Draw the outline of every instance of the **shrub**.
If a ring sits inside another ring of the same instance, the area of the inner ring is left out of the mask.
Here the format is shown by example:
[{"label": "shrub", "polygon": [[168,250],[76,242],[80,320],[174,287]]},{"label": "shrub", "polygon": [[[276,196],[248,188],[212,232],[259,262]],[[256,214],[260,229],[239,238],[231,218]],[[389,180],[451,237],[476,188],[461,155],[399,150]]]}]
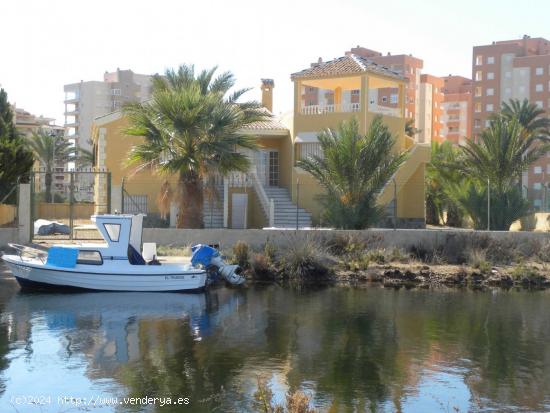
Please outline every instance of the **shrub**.
[{"label": "shrub", "polygon": [[397,262],[406,263],[410,261],[410,254],[409,254],[401,248],[395,247],[389,252],[388,257],[388,261],[393,262]]},{"label": "shrub", "polygon": [[236,263],[243,268],[249,268],[249,247],[247,243],[242,241],[238,241],[233,247],[233,256]]},{"label": "shrub", "polygon": [[495,239],[491,239],[487,248],[487,257],[490,262],[497,264],[509,264],[514,261],[518,259],[517,243],[513,239],[509,238],[505,238],[499,240]]},{"label": "shrub", "polygon": [[336,255],[344,255],[353,254],[362,251],[366,248],[365,242],[357,237],[357,236],[349,234],[338,234],[328,241],[326,245],[330,252]]},{"label": "shrub", "polygon": [[489,272],[492,266],[487,262],[486,257],[486,251],[482,249],[469,249],[467,253],[468,257],[468,264],[474,268],[479,269],[483,273]]},{"label": "shrub", "polygon": [[421,243],[411,246],[410,252],[413,258],[417,259],[425,263],[438,264],[445,262],[445,258],[443,254],[443,248],[439,247],[439,248],[428,247]]},{"label": "shrub", "polygon": [[264,253],[266,260],[267,258],[268,263],[272,264],[275,261],[277,253],[277,247],[272,243],[268,240],[264,246]]},{"label": "shrub", "polygon": [[286,275],[290,278],[302,279],[306,278],[326,276],[329,272],[329,268],[328,264],[329,258],[328,252],[319,244],[310,239],[302,240],[296,240],[290,242],[282,258],[281,263]]},{"label": "shrub", "polygon": [[184,246],[180,246],[166,245],[168,246],[159,245],[157,248],[157,256],[182,256],[186,257],[191,256],[192,252],[191,251],[191,245]]},{"label": "shrub", "polygon": [[362,254],[357,257],[352,259],[348,259],[344,260],[343,265],[345,269],[353,271],[363,271],[367,269],[370,263],[370,260],[368,254]]},{"label": "shrub", "polygon": [[386,255],[384,250],[379,249],[375,249],[368,252],[367,255],[368,260],[374,262],[378,264],[382,264],[386,263]]},{"label": "shrub", "polygon": [[541,261],[546,262],[550,262],[550,241],[546,240],[540,246],[539,250],[536,255]]},{"label": "shrub", "polygon": [[526,265],[523,263],[521,263],[512,270],[511,275],[513,279],[518,280],[527,280],[531,282],[535,281],[540,275],[537,269]]},{"label": "shrub", "polygon": [[254,278],[262,280],[269,279],[273,279],[274,272],[272,268],[271,263],[265,254],[260,253],[252,254],[252,257],[250,261],[250,265]]}]

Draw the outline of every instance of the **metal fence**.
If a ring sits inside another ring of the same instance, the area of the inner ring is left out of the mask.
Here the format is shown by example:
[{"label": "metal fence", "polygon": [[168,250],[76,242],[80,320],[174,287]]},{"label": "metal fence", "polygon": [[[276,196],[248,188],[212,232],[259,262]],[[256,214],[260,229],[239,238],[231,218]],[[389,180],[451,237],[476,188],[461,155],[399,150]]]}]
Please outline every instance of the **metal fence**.
[{"label": "metal fence", "polygon": [[100,235],[91,221],[91,215],[95,214],[110,213],[111,177],[110,172],[87,169],[65,170],[58,169],[52,172],[42,169],[33,171],[31,175],[31,200],[32,238],[37,240],[58,239],[101,239]]}]

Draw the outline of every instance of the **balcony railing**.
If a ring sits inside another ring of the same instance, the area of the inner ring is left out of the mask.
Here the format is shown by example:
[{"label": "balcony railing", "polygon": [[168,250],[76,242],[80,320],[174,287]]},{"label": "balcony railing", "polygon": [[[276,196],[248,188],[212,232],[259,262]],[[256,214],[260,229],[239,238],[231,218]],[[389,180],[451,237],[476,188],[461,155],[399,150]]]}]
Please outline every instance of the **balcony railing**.
[{"label": "balcony railing", "polygon": [[375,103],[370,103],[369,106],[369,112],[377,113],[382,115],[396,117],[401,117],[401,112],[400,108],[396,108],[379,105]]},{"label": "balcony railing", "polygon": [[315,105],[303,106],[301,109],[301,114],[306,115],[314,115],[330,113],[335,113],[356,112],[360,111],[360,103],[345,103],[343,104],[321,105]]}]

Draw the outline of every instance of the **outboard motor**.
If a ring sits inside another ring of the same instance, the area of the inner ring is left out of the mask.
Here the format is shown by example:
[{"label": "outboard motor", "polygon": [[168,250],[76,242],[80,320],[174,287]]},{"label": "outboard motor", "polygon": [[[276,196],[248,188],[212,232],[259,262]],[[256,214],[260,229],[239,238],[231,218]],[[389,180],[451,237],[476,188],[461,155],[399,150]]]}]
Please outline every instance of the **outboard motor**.
[{"label": "outboard motor", "polygon": [[206,268],[213,266],[217,269],[218,273],[228,282],[234,285],[240,285],[244,283],[245,279],[242,275],[242,270],[240,266],[236,265],[230,265],[225,263],[217,250],[207,245],[202,244],[198,244],[191,247],[192,253],[191,262],[193,266],[200,264]]}]

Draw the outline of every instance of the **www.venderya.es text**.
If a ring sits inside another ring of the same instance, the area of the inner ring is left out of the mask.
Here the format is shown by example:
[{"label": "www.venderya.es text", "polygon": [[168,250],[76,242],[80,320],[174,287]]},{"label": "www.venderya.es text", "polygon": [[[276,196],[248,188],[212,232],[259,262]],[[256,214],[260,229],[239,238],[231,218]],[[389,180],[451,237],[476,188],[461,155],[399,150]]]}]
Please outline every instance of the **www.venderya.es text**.
[{"label": "www.venderya.es text", "polygon": [[170,405],[175,406],[179,405],[184,406],[190,404],[190,398],[186,397],[152,397],[148,396],[138,397],[114,397],[94,395],[85,397],[66,395],[61,395],[54,397],[47,395],[39,395],[35,396],[27,395],[21,395],[17,396],[12,396],[10,401],[14,405],[33,405],[40,406],[56,404],[62,406],[73,406],[77,407],[88,406],[112,406],[116,405],[145,406],[154,405],[162,407]]}]

